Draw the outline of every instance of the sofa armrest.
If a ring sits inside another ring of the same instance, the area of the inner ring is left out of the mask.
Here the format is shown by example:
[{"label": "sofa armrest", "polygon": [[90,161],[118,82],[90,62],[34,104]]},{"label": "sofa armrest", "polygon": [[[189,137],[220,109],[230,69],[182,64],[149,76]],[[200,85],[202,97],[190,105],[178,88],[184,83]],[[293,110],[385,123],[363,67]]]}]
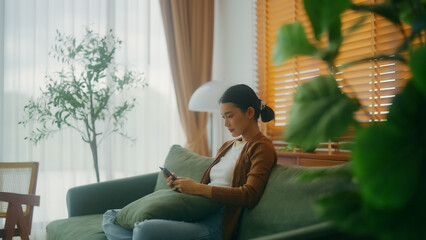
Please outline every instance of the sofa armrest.
[{"label": "sofa armrest", "polygon": [[343,239],[348,240],[367,240],[371,238],[356,237],[350,236],[341,232],[329,223],[324,222],[313,225],[304,227],[289,231],[287,231],[257,238],[254,240],[274,240],[278,239],[283,240],[339,240]]},{"label": "sofa armrest", "polygon": [[144,196],[153,192],[156,184],[158,173],[159,172],[115,180],[92,184],[76,187],[69,189],[67,193],[67,205],[69,217],[94,214],[103,214],[109,209],[119,209],[136,200]]}]

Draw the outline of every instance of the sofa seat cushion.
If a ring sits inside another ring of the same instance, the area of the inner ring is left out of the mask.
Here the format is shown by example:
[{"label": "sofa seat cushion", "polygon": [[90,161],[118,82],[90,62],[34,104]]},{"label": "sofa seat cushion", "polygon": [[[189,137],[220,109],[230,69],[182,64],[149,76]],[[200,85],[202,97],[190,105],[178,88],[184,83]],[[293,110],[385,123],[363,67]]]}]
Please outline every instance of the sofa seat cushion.
[{"label": "sofa seat cushion", "polygon": [[321,171],[336,171],[342,168],[350,168],[348,164],[329,167],[305,167],[292,165],[286,166],[277,165],[272,171],[262,197],[257,205],[252,209],[245,209],[243,213],[242,219],[239,231],[240,235],[240,239],[248,239],[280,232],[287,231],[322,222],[316,215],[313,208],[315,201],[322,195],[334,191],[338,189],[349,188],[353,186],[349,181],[336,177],[330,177],[326,179],[320,179],[309,181],[303,181],[299,180],[301,174],[308,172]]},{"label": "sofa seat cushion", "polygon": [[73,217],[66,219],[57,220],[50,223],[46,226],[47,232],[47,239],[76,240],[107,240],[102,228],[103,214],[97,214],[95,215],[90,215]]},{"label": "sofa seat cushion", "polygon": [[[173,145],[170,150],[166,158],[164,165],[169,171],[174,172],[177,176],[182,177],[187,177],[192,179],[200,183],[202,176],[203,178],[204,173],[214,160],[213,158],[199,155],[189,150],[184,148],[179,145]],[[155,191],[162,189],[169,189],[166,181],[161,172],[158,176]]]}]

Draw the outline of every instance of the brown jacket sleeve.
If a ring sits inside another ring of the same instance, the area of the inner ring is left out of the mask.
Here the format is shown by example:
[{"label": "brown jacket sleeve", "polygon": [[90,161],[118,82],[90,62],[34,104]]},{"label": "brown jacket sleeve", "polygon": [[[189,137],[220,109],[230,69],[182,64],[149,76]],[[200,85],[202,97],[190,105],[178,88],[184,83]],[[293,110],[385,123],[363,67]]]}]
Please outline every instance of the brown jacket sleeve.
[{"label": "brown jacket sleeve", "polygon": [[252,144],[246,153],[241,155],[239,161],[234,170],[234,174],[231,187],[222,187],[212,186],[212,199],[220,203],[228,205],[241,206],[251,208],[257,204],[262,195],[270,173],[273,167],[276,165],[277,157],[275,149],[270,141],[259,141]]}]

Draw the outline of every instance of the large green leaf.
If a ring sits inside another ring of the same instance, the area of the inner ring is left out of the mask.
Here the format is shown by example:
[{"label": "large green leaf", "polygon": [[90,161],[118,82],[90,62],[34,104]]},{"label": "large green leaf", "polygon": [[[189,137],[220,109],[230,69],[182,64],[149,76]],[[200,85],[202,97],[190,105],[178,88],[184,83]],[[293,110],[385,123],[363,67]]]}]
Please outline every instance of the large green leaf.
[{"label": "large green leaf", "polygon": [[294,103],[289,113],[289,123],[284,134],[285,140],[303,148],[305,150],[313,149],[320,143],[343,135],[349,126],[354,123],[353,114],[360,106],[357,100],[351,99],[341,92],[335,80],[332,76],[319,76],[311,81],[300,85],[294,96]]},{"label": "large green leaf", "polygon": [[411,70],[414,76],[414,82],[416,85],[423,93],[426,97],[426,69],[425,65],[426,61],[426,47],[421,47],[411,52],[411,57],[410,64]]},{"label": "large green leaf", "polygon": [[336,21],[340,27],[340,14],[351,6],[351,0],[304,0],[304,6],[307,14],[310,20],[316,39],[320,40],[322,32],[328,32],[332,29],[336,27]]},{"label": "large green leaf", "polygon": [[426,112],[424,109],[426,105],[426,98],[421,94],[412,81],[409,81],[401,94],[396,97],[390,109],[387,123],[376,124],[358,133],[356,139],[356,145],[353,152],[353,159],[354,173],[359,182],[365,201],[378,208],[384,208],[391,209],[403,206],[410,200],[418,189],[421,183],[421,174],[425,171],[424,166],[426,159],[425,149],[426,143],[425,137],[426,135]]},{"label": "large green leaf", "polygon": [[385,2],[383,3],[376,4],[370,5],[359,5],[353,4],[351,8],[354,10],[359,11],[371,12],[380,15],[393,23],[397,25],[401,24],[399,16],[398,9],[396,5],[389,2]]},{"label": "large green leaf", "polygon": [[388,118],[388,122],[389,122],[404,130],[403,133],[405,134],[409,134],[409,138],[413,142],[420,144],[422,142],[426,144],[426,107],[426,96],[422,90],[425,90],[420,88],[414,79],[410,79],[407,83],[405,87],[401,93],[397,95],[392,104],[389,110]]},{"label": "large green leaf", "polygon": [[396,1],[395,5],[398,7],[400,19],[406,23],[411,26],[411,31],[412,35],[417,35],[418,37],[421,33],[421,31],[426,29],[426,11],[425,13],[426,5],[426,0],[415,0],[407,1],[399,0],[401,1]]},{"label": "large green leaf", "polygon": [[419,38],[423,37],[422,36],[422,31],[425,31],[426,29],[426,14],[424,9],[426,9],[426,4],[424,4],[420,6],[417,8],[422,9],[423,13],[422,13],[417,16],[413,16],[412,25],[411,24],[412,30],[412,34],[416,35]]},{"label": "large green leaf", "polygon": [[413,12],[410,6],[410,4],[409,2],[401,1],[397,3],[399,7],[399,18],[407,24],[411,26],[413,22]]},{"label": "large green leaf", "polygon": [[388,123],[376,124],[358,132],[356,138],[356,145],[352,153],[354,174],[359,183],[363,198],[365,202],[377,208],[388,209],[393,209],[403,206],[412,196],[416,187],[415,183],[419,178],[419,173],[420,161],[412,149],[405,144],[406,139],[401,134],[402,130]]},{"label": "large green leaf", "polygon": [[[400,129],[403,137],[404,148],[399,147],[402,149],[408,148],[406,151],[411,153],[413,157],[412,161],[416,160],[425,163],[426,161],[426,111],[426,95],[421,90],[412,78],[407,84],[403,91],[395,98],[389,110],[388,118],[388,122]],[[422,172],[426,171],[426,165],[423,164]]]},{"label": "large green leaf", "polygon": [[309,42],[304,31],[303,27],[300,22],[295,22],[295,23],[282,26],[279,31],[277,37],[277,42],[273,54],[273,60],[275,64],[279,64],[297,55],[309,55],[314,56],[317,52],[317,48]]},{"label": "large green leaf", "polygon": [[334,64],[334,60],[337,56],[339,52],[339,49],[343,40],[343,38],[341,34],[341,24],[340,19],[335,19],[337,20],[331,23],[330,24],[330,30],[327,32],[328,36],[328,48],[325,54],[326,55],[321,58],[326,61],[330,64]]}]

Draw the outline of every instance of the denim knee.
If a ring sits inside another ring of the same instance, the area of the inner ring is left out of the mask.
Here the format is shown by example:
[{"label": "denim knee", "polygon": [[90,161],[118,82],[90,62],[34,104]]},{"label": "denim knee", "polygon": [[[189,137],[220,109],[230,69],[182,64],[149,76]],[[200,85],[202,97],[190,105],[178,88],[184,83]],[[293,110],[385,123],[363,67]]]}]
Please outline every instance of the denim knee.
[{"label": "denim knee", "polygon": [[133,235],[133,240],[148,239],[159,239],[158,233],[164,231],[164,228],[160,229],[158,224],[152,224],[152,221],[148,220],[144,220],[143,222],[137,222],[134,224]]},{"label": "denim knee", "polygon": [[119,211],[120,210],[108,210],[103,216],[102,228],[108,240],[132,240],[132,230],[127,229],[119,225],[113,223],[113,220]]},{"label": "denim knee", "polygon": [[158,240],[168,240],[172,239],[179,240],[186,240],[190,239],[195,240],[211,240],[222,239],[221,229],[213,229],[209,228],[208,224],[196,223],[191,223],[176,221],[165,220],[155,219],[147,220],[140,222],[135,223],[133,231],[133,240],[149,240],[153,239]]}]

